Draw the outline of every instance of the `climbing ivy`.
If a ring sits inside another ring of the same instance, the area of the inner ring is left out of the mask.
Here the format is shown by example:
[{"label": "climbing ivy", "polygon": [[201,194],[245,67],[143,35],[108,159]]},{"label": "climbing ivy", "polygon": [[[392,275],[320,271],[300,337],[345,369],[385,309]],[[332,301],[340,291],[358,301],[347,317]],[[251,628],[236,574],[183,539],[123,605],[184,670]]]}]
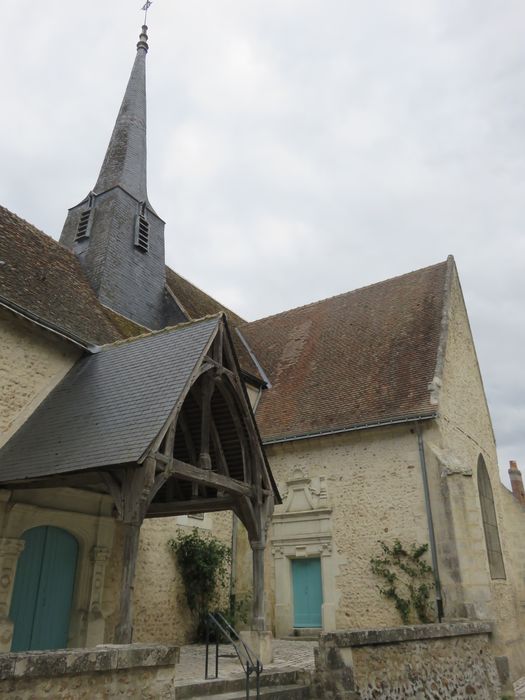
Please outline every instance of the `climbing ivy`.
[{"label": "climbing ivy", "polygon": [[370,561],[372,573],[383,579],[384,584],[378,587],[379,592],[385,597],[392,600],[404,624],[409,624],[414,613],[418,620],[424,624],[433,622],[435,618],[434,613],[430,600],[430,595],[434,586],[431,567],[424,558],[429,549],[428,544],[419,545],[413,544],[408,548],[404,547],[397,538],[391,546],[382,541],[378,542],[383,552],[381,557],[372,557]]},{"label": "climbing ivy", "polygon": [[229,547],[210,535],[203,535],[195,528],[192,532],[179,532],[176,537],[168,541],[168,545],[174,553],[184,586],[189,609],[197,617],[198,636],[201,636],[207,614],[219,601],[221,590],[226,586],[228,573],[228,566],[231,561],[231,551]]}]

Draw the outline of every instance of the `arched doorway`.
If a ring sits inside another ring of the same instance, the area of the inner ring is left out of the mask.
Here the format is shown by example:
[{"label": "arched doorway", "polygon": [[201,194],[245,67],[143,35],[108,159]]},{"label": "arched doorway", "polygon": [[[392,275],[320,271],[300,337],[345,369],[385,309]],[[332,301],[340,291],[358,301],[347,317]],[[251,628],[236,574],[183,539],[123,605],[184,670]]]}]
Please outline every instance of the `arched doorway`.
[{"label": "arched doorway", "polygon": [[75,538],[65,530],[49,526],[44,526],[27,530],[23,536],[25,546],[18,563],[10,612],[10,617],[14,624],[14,631],[11,651],[21,651],[66,648],[67,644],[78,551],[78,544]]}]

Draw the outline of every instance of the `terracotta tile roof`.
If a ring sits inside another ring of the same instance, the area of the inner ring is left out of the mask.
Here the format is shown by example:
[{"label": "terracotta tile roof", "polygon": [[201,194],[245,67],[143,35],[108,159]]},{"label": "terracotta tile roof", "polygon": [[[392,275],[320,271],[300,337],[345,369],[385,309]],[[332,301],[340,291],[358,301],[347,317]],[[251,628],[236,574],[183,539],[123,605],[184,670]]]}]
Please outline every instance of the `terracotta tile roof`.
[{"label": "terracotta tile roof", "polygon": [[447,267],[446,262],[296,309],[246,324],[241,329],[271,382],[272,388],[265,392],[257,410],[257,420],[264,440],[268,441],[344,429],[360,424],[432,413],[437,409],[430,402],[429,384],[434,376],[440,337]]},{"label": "terracotta tile roof", "polygon": [[99,344],[111,342],[122,337],[107,315],[83,273],[78,261],[72,253],[54,240],[0,205],[0,295],[42,319],[88,342]]}]

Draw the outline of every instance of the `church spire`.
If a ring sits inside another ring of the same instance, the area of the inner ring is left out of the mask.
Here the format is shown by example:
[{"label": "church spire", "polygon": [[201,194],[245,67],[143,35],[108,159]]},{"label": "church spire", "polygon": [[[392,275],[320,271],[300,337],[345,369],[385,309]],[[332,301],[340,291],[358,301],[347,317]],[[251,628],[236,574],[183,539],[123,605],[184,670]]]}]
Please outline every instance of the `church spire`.
[{"label": "church spire", "polygon": [[137,53],[123,100],[117,118],[108,148],[94,190],[97,195],[118,185],[140,202],[145,202],[147,198],[146,94],[146,55],[148,51],[147,25],[143,25],[137,46]]},{"label": "church spire", "polygon": [[146,327],[156,329],[184,320],[185,316],[166,293],[164,238],[164,223],[151,206],[147,198],[146,155],[146,94],[145,61],[148,50],[147,27],[144,22],[137,47],[137,53],[123,100],[95,188],[84,200],[69,210],[60,239],[62,243],[76,254],[94,290],[102,304]]}]

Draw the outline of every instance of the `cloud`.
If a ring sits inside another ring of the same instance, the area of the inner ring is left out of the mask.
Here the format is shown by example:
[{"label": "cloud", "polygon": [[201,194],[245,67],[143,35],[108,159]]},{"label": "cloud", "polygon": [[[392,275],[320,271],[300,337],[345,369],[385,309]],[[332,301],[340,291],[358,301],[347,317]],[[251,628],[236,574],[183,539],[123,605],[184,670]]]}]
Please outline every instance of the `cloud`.
[{"label": "cloud", "polygon": [[[525,178],[525,61],[521,43],[525,6],[520,0],[497,4],[484,0],[386,1],[252,0],[195,0],[191,3],[155,3],[149,14],[151,50],[148,61],[150,198],[160,215],[167,220],[167,259],[176,269],[250,319],[269,314],[443,260],[451,252],[457,260],[496,431],[503,473],[509,457],[525,463],[522,350],[525,345],[525,244],[523,202]],[[41,4],[19,0],[3,8],[7,28],[3,40],[11,68],[3,72],[5,100],[0,111],[0,191],[4,204],[58,237],[68,207],[79,201],[94,184],[131,65],[141,17],[135,6],[121,0],[97,6],[54,0]]]}]

